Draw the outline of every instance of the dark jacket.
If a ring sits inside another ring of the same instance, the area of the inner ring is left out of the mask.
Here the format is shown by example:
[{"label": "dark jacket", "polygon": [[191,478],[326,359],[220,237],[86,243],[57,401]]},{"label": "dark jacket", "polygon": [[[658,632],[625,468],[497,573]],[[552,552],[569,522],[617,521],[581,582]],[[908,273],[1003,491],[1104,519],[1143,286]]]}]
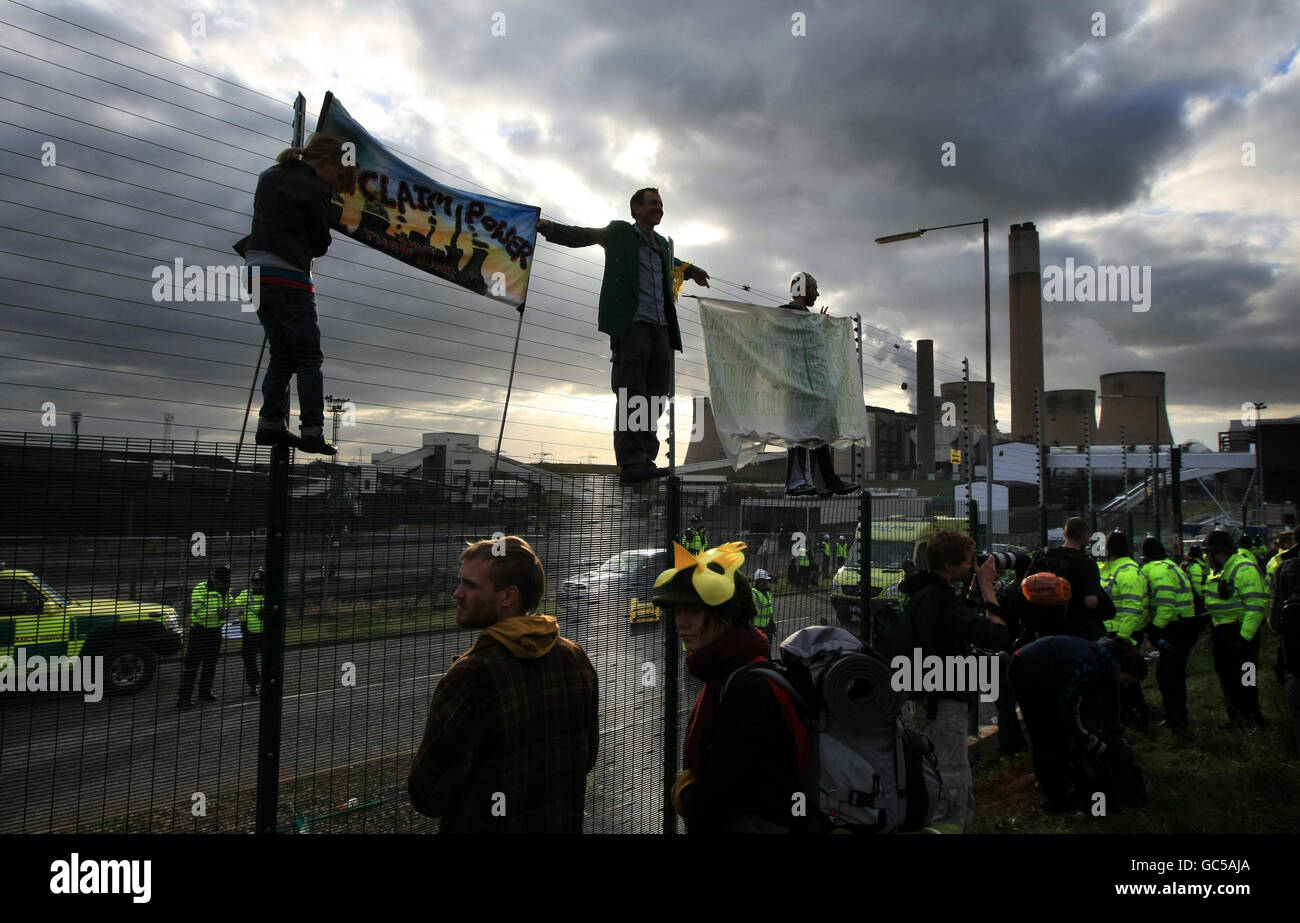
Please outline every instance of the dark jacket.
[{"label": "dark jacket", "polygon": [[249,250],[259,250],[273,253],[309,274],[313,258],[325,255],[331,242],[329,215],[331,193],[310,165],[296,159],[284,164],[277,164],[260,174],[255,192],[253,221],[251,233],[234,244],[235,251],[242,257]]},{"label": "dark jacket", "polygon": [[[1100,639],[1107,634],[1102,622],[1106,614],[1102,608],[1108,600],[1102,588],[1097,563],[1083,550],[1062,546],[1041,551],[1033,560],[1027,573],[1052,572],[1067,579],[1071,586],[1071,596],[1063,611],[1059,609],[1028,613],[1027,609],[1042,610],[1046,608],[1017,600],[1018,612],[1029,627],[1036,629],[1038,635],[1065,634],[1083,638],[1090,641]],[[1089,609],[1083,601],[1089,594],[1099,598],[1099,608]]]},{"label": "dark jacket", "polygon": [[510,649],[486,629],[472,649],[454,662],[434,691],[423,739],[410,771],[408,789],[413,806],[422,813],[440,818],[441,833],[582,833],[586,777],[594,764],[599,740],[597,675],[581,647],[559,635],[553,618],[529,615],[539,627],[542,642],[526,654]]},{"label": "dark jacket", "polygon": [[[1045,705],[1053,705],[1062,727],[1077,731],[1083,724],[1094,725],[1098,716],[1096,703],[1113,685],[1114,660],[1103,645],[1105,641],[1092,641],[1069,635],[1054,635],[1029,643],[1015,652],[1014,661],[1020,663],[1018,669],[1029,682],[1029,687],[1016,686],[1018,694],[1027,689],[1042,698]],[[1081,705],[1087,714],[1080,719]]]},{"label": "dark jacket", "polygon": [[[1012,639],[1007,629],[984,618],[979,608],[958,599],[953,587],[935,572],[923,571],[906,578],[900,586],[900,591],[908,600],[914,643],[921,649],[923,657],[967,656],[973,645],[986,650],[1001,651],[1010,649]],[[976,692],[933,692],[934,697],[971,701],[978,697]]]},{"label": "dark jacket", "polygon": [[[598,329],[616,339],[625,337],[636,313],[639,285],[640,257],[637,229],[627,221],[615,220],[604,228],[584,228],[553,223],[544,235],[551,242],[571,247],[583,247],[598,244],[605,249],[606,256],[599,302]],[[675,258],[666,239],[655,232],[654,237],[659,246],[663,276],[665,316],[672,346],[677,352],[683,349],[672,290],[671,269],[684,264]]]},{"label": "dark jacket", "polygon": [[1285,670],[1293,676],[1300,676],[1300,618],[1293,617],[1289,619],[1283,618],[1283,610],[1288,599],[1300,591],[1300,544],[1280,554],[1281,563],[1274,576],[1273,596],[1269,624],[1280,635],[1282,660]]},{"label": "dark jacket", "polygon": [[[684,749],[683,765],[694,773],[697,781],[682,792],[683,814],[689,834],[802,831],[807,819],[793,817],[794,795],[805,788],[800,769],[801,747],[806,770],[807,740],[797,741],[794,728],[801,728],[790,695],[769,678],[753,673],[740,674],[727,688],[725,697],[719,699],[724,684],[734,671],[755,659],[770,668],[767,639],[750,625],[736,626],[708,647],[688,656],[688,670],[706,683],[693,708]],[[812,792],[806,813],[816,813],[816,792]]]}]

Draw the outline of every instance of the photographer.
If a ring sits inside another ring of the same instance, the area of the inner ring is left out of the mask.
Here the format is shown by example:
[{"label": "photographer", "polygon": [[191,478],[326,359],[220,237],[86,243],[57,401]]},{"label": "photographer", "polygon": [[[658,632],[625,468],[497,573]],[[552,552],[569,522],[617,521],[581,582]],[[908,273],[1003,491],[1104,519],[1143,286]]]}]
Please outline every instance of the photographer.
[{"label": "photographer", "polygon": [[[1012,638],[998,612],[994,583],[997,573],[996,562],[991,557],[976,569],[973,539],[965,535],[945,530],[929,540],[926,550],[928,570],[906,577],[899,590],[907,599],[907,613],[912,627],[913,641],[923,658],[933,655],[941,657],[970,655],[973,645],[990,650],[1008,650]],[[973,784],[967,755],[968,711],[978,695],[973,692],[952,690],[926,693],[912,703],[912,726],[932,742],[943,780],[943,801],[933,823],[954,823],[964,830],[968,826],[973,808]],[[967,595],[959,598],[953,586],[958,582],[969,587]],[[977,589],[979,596],[972,602],[968,595]]]}]

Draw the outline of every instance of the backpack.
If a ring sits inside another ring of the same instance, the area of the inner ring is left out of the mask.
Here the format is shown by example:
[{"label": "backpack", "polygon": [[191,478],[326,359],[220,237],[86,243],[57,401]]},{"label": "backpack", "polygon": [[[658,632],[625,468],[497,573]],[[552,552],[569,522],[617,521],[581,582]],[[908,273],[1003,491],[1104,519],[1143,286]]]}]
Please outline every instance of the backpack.
[{"label": "backpack", "polygon": [[[1097,623],[1093,626],[1072,624],[1069,619],[1069,601],[1073,594],[1071,560],[1057,548],[1050,548],[1036,555],[1021,585],[1021,594],[1025,603],[1016,607],[1026,630],[1040,637],[1055,634],[1071,634],[1095,640],[1105,634],[1100,625],[1115,616],[1114,604],[1103,589],[1098,595],[1097,609],[1086,611],[1085,620]],[[1066,589],[1061,587],[1061,582],[1067,584]]]},{"label": "backpack", "polygon": [[893,690],[889,665],[849,632],[835,627],[813,626],[790,635],[781,646],[784,670],[766,663],[744,665],[732,673],[724,683],[719,701],[739,674],[753,672],[767,677],[790,693],[809,739],[811,752],[805,790],[818,792],[813,829],[823,832],[888,833],[923,829],[937,813],[941,784],[937,761],[930,741],[900,720],[902,696]]}]

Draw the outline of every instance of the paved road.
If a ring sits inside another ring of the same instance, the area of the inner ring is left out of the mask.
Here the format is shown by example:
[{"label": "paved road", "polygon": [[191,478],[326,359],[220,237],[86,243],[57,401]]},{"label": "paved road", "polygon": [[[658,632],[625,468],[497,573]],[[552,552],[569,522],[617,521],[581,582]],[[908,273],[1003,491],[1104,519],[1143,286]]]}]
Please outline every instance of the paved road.
[{"label": "paved road", "polygon": [[[220,701],[182,713],[174,708],[180,665],[176,657],[163,664],[154,683],[139,695],[87,704],[74,694],[28,694],[0,699],[0,833],[117,829],[177,832],[226,826],[220,821],[252,816],[259,700],[244,697],[240,658],[222,657],[215,689]],[[429,698],[453,658],[472,644],[475,633],[460,630],[289,650],[286,659],[280,798],[283,816],[290,801],[314,798],[324,782],[334,803],[383,797],[405,800],[404,770],[421,737]],[[601,746],[589,783],[587,828],[592,831],[658,833],[662,828],[664,669],[663,636],[660,624],[633,626],[613,615],[565,616],[561,630],[584,646],[598,671],[601,687]],[[776,615],[781,636],[830,615],[824,593],[777,597]],[[679,685],[679,729],[674,754],[699,683],[684,674]],[[197,792],[206,802],[207,819],[197,822],[192,812]],[[343,685],[346,665],[354,666],[355,685]],[[395,822],[387,830],[410,830],[409,821]]]}]

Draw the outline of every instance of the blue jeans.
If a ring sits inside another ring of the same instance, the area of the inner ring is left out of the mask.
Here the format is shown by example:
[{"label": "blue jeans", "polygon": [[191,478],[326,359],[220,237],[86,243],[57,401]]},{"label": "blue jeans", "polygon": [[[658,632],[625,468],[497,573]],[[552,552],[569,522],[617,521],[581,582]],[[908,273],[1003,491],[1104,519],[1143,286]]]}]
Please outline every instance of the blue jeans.
[{"label": "blue jeans", "polygon": [[290,411],[289,385],[292,375],[297,374],[301,426],[322,427],[324,422],[323,376],[320,369],[323,361],[314,294],[267,284],[261,284],[257,315],[266,333],[270,350],[270,359],[262,385],[264,403],[259,414],[261,429],[277,429],[286,427]]}]

